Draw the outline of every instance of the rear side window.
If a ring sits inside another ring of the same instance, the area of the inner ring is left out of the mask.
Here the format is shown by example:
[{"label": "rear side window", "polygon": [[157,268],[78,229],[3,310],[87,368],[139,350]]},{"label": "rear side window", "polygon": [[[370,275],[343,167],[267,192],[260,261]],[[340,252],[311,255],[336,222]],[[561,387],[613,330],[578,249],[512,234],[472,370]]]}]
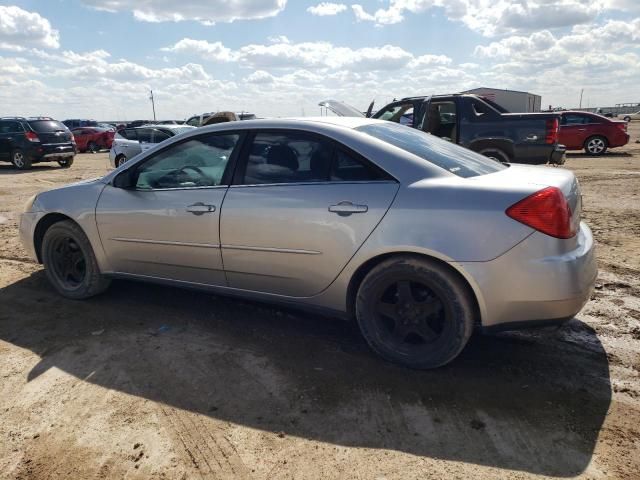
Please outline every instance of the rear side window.
[{"label": "rear side window", "polygon": [[586,116],[578,114],[567,114],[562,116],[561,125],[581,125],[589,122]]},{"label": "rear side window", "polygon": [[0,121],[0,133],[4,134],[9,133],[16,133],[25,132],[22,126],[19,122],[15,121]]},{"label": "rear side window", "polygon": [[368,181],[385,180],[389,178],[386,174],[376,169],[361,159],[356,157],[352,154],[338,148],[335,153],[331,173],[330,181]]},{"label": "rear side window", "polygon": [[496,172],[508,168],[499,162],[424,132],[392,123],[364,125],[355,129],[397,147],[449,172],[463,178],[467,178]]},{"label": "rear side window", "polygon": [[136,129],[137,137],[140,143],[152,143],[152,134],[151,129],[143,128],[138,128],[140,129]]},{"label": "rear side window", "polygon": [[153,143],[159,143],[170,138],[172,135],[163,130],[160,130],[154,129],[152,139],[153,137]]},{"label": "rear side window", "polygon": [[60,122],[52,120],[39,120],[35,121],[30,121],[29,124],[34,131],[40,133],[44,133],[57,131],[61,131],[68,130],[66,126]]}]

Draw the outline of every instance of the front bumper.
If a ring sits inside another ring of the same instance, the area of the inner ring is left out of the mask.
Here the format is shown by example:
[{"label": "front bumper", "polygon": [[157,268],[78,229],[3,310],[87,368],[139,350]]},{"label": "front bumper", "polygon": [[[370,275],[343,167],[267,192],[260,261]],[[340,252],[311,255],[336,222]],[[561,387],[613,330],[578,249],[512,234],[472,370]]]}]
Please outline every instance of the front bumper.
[{"label": "front bumper", "polygon": [[591,297],[597,275],[597,265],[594,243],[590,228],[582,222],[579,232],[572,240],[561,240],[536,232],[503,255],[489,262],[462,262],[458,266],[470,276],[480,306],[482,327],[489,330],[499,330],[529,327],[536,324],[545,324],[564,321],[576,315]]}]

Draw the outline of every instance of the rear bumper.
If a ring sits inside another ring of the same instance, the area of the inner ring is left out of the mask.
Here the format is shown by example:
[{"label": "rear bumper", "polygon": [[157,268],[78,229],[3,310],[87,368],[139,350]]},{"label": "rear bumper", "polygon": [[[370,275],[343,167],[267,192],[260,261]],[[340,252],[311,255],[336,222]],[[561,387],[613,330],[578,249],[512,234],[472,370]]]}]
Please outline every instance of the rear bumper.
[{"label": "rear bumper", "polygon": [[[489,262],[467,262],[459,264],[460,268],[471,276],[481,312],[482,327],[487,330],[499,330],[529,327],[536,323],[557,323],[571,318],[579,312],[591,296],[597,276],[597,265],[593,237],[588,226],[582,222],[580,230],[574,239],[560,240],[536,232],[503,255]],[[571,251],[566,251],[567,241],[572,243]],[[558,254],[548,255],[550,251]]]},{"label": "rear bumper", "polygon": [[44,144],[34,148],[30,152],[33,162],[41,161],[58,160],[56,159],[72,157],[76,154],[75,148],[73,144],[69,143],[70,144]]}]

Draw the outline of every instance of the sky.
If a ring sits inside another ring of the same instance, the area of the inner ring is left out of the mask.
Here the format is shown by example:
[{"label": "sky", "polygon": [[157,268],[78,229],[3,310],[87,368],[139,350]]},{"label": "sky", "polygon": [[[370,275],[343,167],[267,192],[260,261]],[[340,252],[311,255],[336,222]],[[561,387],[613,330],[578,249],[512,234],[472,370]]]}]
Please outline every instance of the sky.
[{"label": "sky", "polygon": [[185,119],[192,115],[221,110],[248,111],[263,116],[319,116],[318,102],[331,97],[365,110],[374,98],[379,108],[394,98],[416,95],[445,94],[481,87],[521,90],[542,95],[542,106],[577,107],[584,88],[583,106],[598,107],[627,102],[640,102],[640,0],[359,0],[355,3],[277,0],[0,0],[0,115],[46,115],[61,119],[135,120],[153,118],[148,92],[153,89],[158,119]]}]

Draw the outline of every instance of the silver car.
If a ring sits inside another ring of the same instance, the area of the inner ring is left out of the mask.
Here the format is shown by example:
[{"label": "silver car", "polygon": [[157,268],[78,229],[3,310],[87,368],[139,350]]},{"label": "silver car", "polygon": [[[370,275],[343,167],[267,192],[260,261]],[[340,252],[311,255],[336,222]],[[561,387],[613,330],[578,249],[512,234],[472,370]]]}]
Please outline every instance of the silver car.
[{"label": "silver car", "polygon": [[118,167],[137,155],[142,152],[154,147],[155,145],[176,135],[196,128],[188,125],[177,125],[150,125],[138,127],[122,129],[115,134],[109,156],[110,164],[112,168]]},{"label": "silver car", "polygon": [[589,298],[597,273],[593,239],[589,228],[580,221],[581,194],[574,174],[564,169],[503,164],[420,131],[389,122],[360,118],[324,118],[320,119],[264,120],[224,123],[184,133],[151,148],[104,177],[40,193],[29,202],[21,218],[20,231],[25,248],[42,264],[51,283],[65,298],[82,299],[104,292],[113,278],[127,278],[204,289],[208,291],[323,311],[347,318],[355,318],[369,345],[384,358],[415,368],[432,368],[448,363],[462,351],[474,327],[495,330],[556,323],[575,316]]}]

